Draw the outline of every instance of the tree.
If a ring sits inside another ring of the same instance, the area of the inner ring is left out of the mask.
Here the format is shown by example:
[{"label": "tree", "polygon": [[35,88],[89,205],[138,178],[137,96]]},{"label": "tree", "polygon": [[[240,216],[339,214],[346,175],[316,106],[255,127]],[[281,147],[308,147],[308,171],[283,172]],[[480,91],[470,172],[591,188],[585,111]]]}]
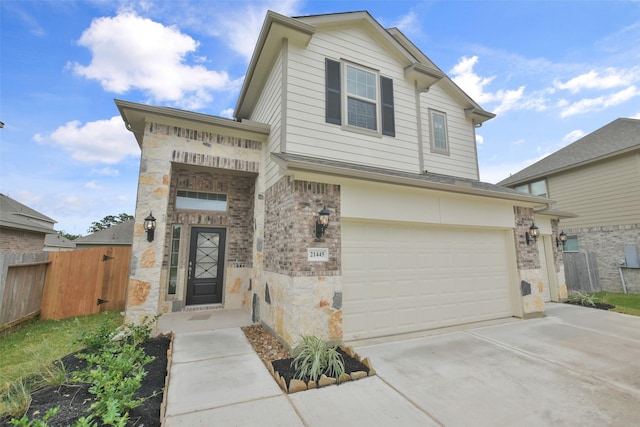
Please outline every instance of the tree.
[{"label": "tree", "polygon": [[122,213],[116,216],[110,215],[105,217],[101,220],[97,222],[92,222],[91,226],[88,231],[90,233],[94,233],[98,231],[106,229],[129,220],[133,220],[134,218],[133,216],[125,213]]},{"label": "tree", "polygon": [[74,240],[80,237],[82,237],[82,235],[70,234],[63,230],[59,231],[58,230],[58,235],[65,238],[69,240]]}]

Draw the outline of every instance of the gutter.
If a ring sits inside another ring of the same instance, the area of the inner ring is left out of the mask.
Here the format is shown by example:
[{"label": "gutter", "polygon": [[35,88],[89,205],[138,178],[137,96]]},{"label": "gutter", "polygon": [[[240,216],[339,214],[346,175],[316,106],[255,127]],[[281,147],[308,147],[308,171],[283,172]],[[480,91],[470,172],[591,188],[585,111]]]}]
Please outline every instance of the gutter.
[{"label": "gutter", "polygon": [[360,179],[377,182],[395,184],[407,186],[455,193],[523,202],[539,206],[553,204],[554,200],[521,194],[505,193],[472,187],[474,182],[453,178],[454,184],[443,183],[425,180],[426,175],[416,175],[416,177],[402,176],[382,172],[361,170],[344,165],[328,164],[323,164],[302,159],[295,159],[287,158],[281,153],[271,153],[272,159],[281,167],[287,171],[314,172],[340,177]]}]

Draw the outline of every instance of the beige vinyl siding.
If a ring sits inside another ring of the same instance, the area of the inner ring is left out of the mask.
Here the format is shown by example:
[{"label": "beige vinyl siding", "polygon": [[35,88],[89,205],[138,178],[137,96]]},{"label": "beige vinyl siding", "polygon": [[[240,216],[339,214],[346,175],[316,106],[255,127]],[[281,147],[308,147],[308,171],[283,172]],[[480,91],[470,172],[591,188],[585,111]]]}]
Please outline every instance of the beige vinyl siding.
[{"label": "beige vinyl siding", "polygon": [[562,228],[631,224],[640,223],[640,152],[633,153],[595,163],[554,176],[549,177],[547,182],[551,199],[559,201],[554,207],[577,214],[578,218],[562,219],[561,224]]},{"label": "beige vinyl siding", "polygon": [[[287,130],[287,152],[297,154],[412,172],[419,172],[417,130],[415,116],[415,100],[412,83],[404,81],[402,65],[387,52],[362,28],[333,29],[329,32],[317,31],[309,44],[304,48],[291,47],[289,55]],[[340,126],[325,123],[325,61],[327,57],[337,60],[347,60],[379,71],[380,75],[392,78],[394,86],[396,137],[374,136],[343,130]]]},{"label": "beige vinyl siding", "polygon": [[268,189],[278,178],[279,166],[271,160],[269,153],[274,152],[280,152],[280,148],[282,131],[282,110],[281,106],[282,102],[283,60],[282,51],[275,62],[251,117],[254,121],[271,124],[271,131],[268,141],[267,148],[264,152],[265,184]]},{"label": "beige vinyl siding", "polygon": [[[430,172],[473,179],[479,179],[479,175],[475,142],[475,135],[472,123],[465,116],[464,111],[456,101],[437,82],[427,93],[421,94],[422,132],[424,143],[424,168]],[[431,150],[431,137],[429,115],[429,108],[446,113],[449,149],[449,155],[434,153]]]}]

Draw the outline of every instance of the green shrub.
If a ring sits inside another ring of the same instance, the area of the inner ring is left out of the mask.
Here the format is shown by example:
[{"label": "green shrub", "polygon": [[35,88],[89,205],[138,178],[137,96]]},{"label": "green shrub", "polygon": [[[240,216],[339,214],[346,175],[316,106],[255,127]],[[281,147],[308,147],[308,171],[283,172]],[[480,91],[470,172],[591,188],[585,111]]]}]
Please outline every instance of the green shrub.
[{"label": "green shrub", "polygon": [[344,361],[342,356],[338,351],[339,344],[332,344],[317,337],[313,336],[303,336],[302,343],[293,350],[293,366],[296,371],[295,377],[299,379],[308,378],[317,382],[322,374],[336,378],[345,373]]},{"label": "green shrub", "polygon": [[598,298],[593,294],[579,292],[575,292],[575,293],[569,296],[568,300],[573,303],[579,304],[583,306],[595,306],[596,302],[598,302]]}]

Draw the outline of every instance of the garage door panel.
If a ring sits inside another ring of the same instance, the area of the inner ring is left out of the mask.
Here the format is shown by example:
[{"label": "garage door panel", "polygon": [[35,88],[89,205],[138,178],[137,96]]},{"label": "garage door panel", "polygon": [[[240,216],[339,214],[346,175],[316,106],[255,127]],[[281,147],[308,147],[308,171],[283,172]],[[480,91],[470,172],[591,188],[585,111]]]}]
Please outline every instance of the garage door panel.
[{"label": "garage door panel", "polygon": [[345,339],[355,339],[408,332],[496,318],[512,316],[505,232],[493,230],[465,230],[394,223],[361,223],[345,220],[342,227],[343,249],[343,311]]}]

